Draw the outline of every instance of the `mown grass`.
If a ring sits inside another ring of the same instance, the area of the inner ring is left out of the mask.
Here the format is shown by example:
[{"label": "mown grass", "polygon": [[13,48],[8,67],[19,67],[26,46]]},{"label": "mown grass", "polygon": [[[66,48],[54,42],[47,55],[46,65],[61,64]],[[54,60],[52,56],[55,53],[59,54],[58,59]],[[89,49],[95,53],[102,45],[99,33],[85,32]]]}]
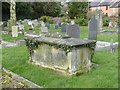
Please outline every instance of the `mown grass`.
[{"label": "mown grass", "polygon": [[10,70],[15,73],[20,74],[18,75],[22,76],[27,79],[37,84],[46,88],[117,88],[118,86],[118,52],[116,49],[115,53],[107,53],[107,51],[106,50],[100,51],[95,52],[95,53],[94,57],[92,61],[95,63],[99,64],[99,66],[94,68],[93,68],[91,72],[85,73],[80,76],[75,76],[71,77],[59,75],[54,73],[54,75],[52,72],[40,67],[29,64],[27,62],[29,58],[28,53],[26,46],[20,46],[22,47],[9,48],[3,49],[2,52],[2,64],[6,69]]},{"label": "mown grass", "polygon": [[[97,37],[97,41],[103,41],[110,42],[112,38],[113,40],[114,38],[114,42],[118,42],[118,35],[113,34],[107,35],[109,34],[98,34]],[[12,35],[6,35],[2,34],[3,41],[4,40],[10,42],[14,42],[14,39],[15,39],[19,40],[24,39],[24,35],[18,35],[20,36],[15,38],[16,37],[12,37]],[[80,38],[82,39],[87,38],[88,40],[88,26],[80,26]],[[47,30],[51,33],[54,33],[59,32],[65,34],[67,33],[61,32],[61,31],[61,27],[57,28],[59,29],[54,29],[55,25],[56,24],[51,24],[50,27],[51,28]],[[26,22],[25,24],[25,31],[27,32],[31,32],[35,31],[36,34],[39,34],[40,28],[42,26],[39,26],[33,29],[35,30],[32,31],[28,30],[28,26]],[[106,28],[108,27],[104,27],[102,28]],[[111,29],[110,27],[109,29]]]}]

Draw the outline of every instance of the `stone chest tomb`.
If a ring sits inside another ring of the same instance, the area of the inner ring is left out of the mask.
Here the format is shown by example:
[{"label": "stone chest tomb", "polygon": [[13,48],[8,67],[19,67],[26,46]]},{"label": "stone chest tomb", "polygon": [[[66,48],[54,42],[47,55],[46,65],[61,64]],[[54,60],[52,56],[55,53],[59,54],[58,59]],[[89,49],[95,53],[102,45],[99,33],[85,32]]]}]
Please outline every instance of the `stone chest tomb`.
[{"label": "stone chest tomb", "polygon": [[92,58],[94,53],[94,49],[96,44],[96,41],[94,40],[87,40],[72,38],[67,35],[59,34],[60,33],[54,34],[46,33],[48,34],[41,35],[38,37],[25,37],[26,45],[28,47],[29,55],[30,53],[30,58],[29,62],[31,62],[33,64],[39,65],[46,68],[53,69],[53,70],[62,72],[68,75],[72,75],[81,73],[88,72],[91,68],[92,62]]}]

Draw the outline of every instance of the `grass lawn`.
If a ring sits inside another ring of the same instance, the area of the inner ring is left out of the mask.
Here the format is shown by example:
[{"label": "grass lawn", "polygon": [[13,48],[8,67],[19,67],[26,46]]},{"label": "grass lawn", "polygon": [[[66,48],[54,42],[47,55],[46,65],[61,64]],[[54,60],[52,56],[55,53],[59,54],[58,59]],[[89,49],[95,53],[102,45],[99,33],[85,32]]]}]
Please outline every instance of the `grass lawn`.
[{"label": "grass lawn", "polygon": [[[113,40],[114,38],[114,42],[118,42],[118,35],[114,35],[114,34],[109,35],[105,34],[106,35],[98,34],[97,39],[99,41],[103,41],[110,42],[112,38]],[[19,37],[14,37],[13,39],[12,35],[6,35],[2,34],[2,36],[3,40],[11,42],[14,42],[14,39],[20,40],[25,38],[24,37],[23,35],[19,35]],[[81,39],[88,38],[88,26],[80,26],[80,37]],[[55,24],[51,24],[50,29],[48,30],[50,33],[54,33],[59,32],[64,34],[66,33],[61,32],[61,27],[57,28],[59,29],[54,29]],[[34,29],[35,33],[38,34],[39,34],[39,30],[40,26],[35,28]],[[25,24],[25,31],[28,32],[33,32],[29,30],[28,31],[28,26],[26,22]],[[106,28],[108,27],[104,27],[102,28]]]},{"label": "grass lawn", "polygon": [[2,52],[2,64],[6,69],[10,70],[15,73],[20,75],[29,80],[37,84],[46,88],[117,88],[118,86],[118,51],[117,49],[115,53],[107,53],[107,51],[106,50],[100,51],[95,52],[95,53],[94,57],[92,61],[95,63],[99,64],[99,66],[94,68],[93,68],[91,72],[85,73],[80,76],[77,77],[77,76],[70,77],[54,74],[51,72],[43,68],[41,68],[37,66],[31,65],[27,63],[28,59],[29,59],[27,50],[26,46],[20,46],[22,47],[9,48],[3,49]]},{"label": "grass lawn", "polygon": [[[2,64],[6,69],[10,70],[15,73],[20,75],[29,80],[32,81],[37,84],[46,88],[117,88],[118,86],[118,51],[117,49],[115,53],[107,53],[107,51],[106,50],[100,51],[95,52],[94,59],[93,57],[93,62],[99,64],[99,66],[92,69],[92,71],[77,77],[78,76],[69,77],[56,74],[54,74],[51,72],[43,68],[40,68],[40,67],[28,64],[27,62],[29,58],[28,53],[26,46],[22,46],[20,47],[10,48],[6,48],[2,50]],[[97,40],[99,41],[103,41],[110,42],[111,38],[115,39],[114,40],[114,42],[118,42],[118,35],[112,35],[114,34],[108,35],[100,35],[98,34]],[[25,38],[24,37],[23,35],[19,35],[19,37],[15,38],[12,37],[12,35],[2,35],[3,40],[11,42],[14,42],[14,39],[20,40]],[[80,38],[85,39],[83,38],[88,38],[88,27],[86,26],[80,26]],[[60,32],[61,34],[61,29],[59,26],[59,28],[55,30],[54,27],[56,25],[51,25],[51,27],[49,30],[50,33]],[[37,33],[35,34],[39,34],[39,30],[40,26],[38,27],[37,27],[33,30]],[[30,32],[32,32],[28,30],[28,27],[26,23],[25,25],[25,31]],[[65,34],[64,32],[63,34]]]}]

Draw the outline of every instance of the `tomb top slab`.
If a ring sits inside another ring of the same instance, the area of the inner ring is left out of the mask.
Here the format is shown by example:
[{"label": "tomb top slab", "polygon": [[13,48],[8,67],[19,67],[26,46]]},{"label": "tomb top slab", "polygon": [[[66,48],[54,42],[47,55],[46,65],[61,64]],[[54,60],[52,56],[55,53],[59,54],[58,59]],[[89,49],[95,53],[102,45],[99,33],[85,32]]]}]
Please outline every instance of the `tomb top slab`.
[{"label": "tomb top slab", "polygon": [[[47,35],[35,38],[34,36],[33,40],[34,39],[41,42],[55,44],[59,45],[63,45],[72,46],[70,47],[75,46],[75,47],[80,46],[87,45],[93,43],[95,44],[96,42],[96,40],[86,40],[75,38],[71,38],[65,35],[59,34],[51,34],[54,36],[50,36],[49,34],[45,34]],[[63,38],[58,38],[59,35]],[[25,37],[28,38],[29,38],[29,37]],[[55,37],[56,36],[58,37]],[[30,39],[31,39],[32,38],[30,38]]]}]

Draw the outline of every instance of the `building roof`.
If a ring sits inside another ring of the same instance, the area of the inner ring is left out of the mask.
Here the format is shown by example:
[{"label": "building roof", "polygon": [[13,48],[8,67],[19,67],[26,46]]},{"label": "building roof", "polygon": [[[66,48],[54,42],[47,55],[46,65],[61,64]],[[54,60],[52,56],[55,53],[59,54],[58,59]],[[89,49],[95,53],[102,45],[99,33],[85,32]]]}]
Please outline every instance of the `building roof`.
[{"label": "building roof", "polygon": [[100,1],[99,6],[110,6],[113,0],[101,0],[101,3]]},{"label": "building roof", "polygon": [[110,8],[116,8],[120,7],[120,0],[115,0],[117,1],[113,3]]},{"label": "building roof", "polygon": [[92,7],[99,7],[99,3],[101,2],[91,2],[90,5]]},{"label": "building roof", "polygon": [[90,4],[91,7],[95,7],[104,6],[111,6],[111,8],[116,8],[120,6],[120,0],[93,0]]}]

